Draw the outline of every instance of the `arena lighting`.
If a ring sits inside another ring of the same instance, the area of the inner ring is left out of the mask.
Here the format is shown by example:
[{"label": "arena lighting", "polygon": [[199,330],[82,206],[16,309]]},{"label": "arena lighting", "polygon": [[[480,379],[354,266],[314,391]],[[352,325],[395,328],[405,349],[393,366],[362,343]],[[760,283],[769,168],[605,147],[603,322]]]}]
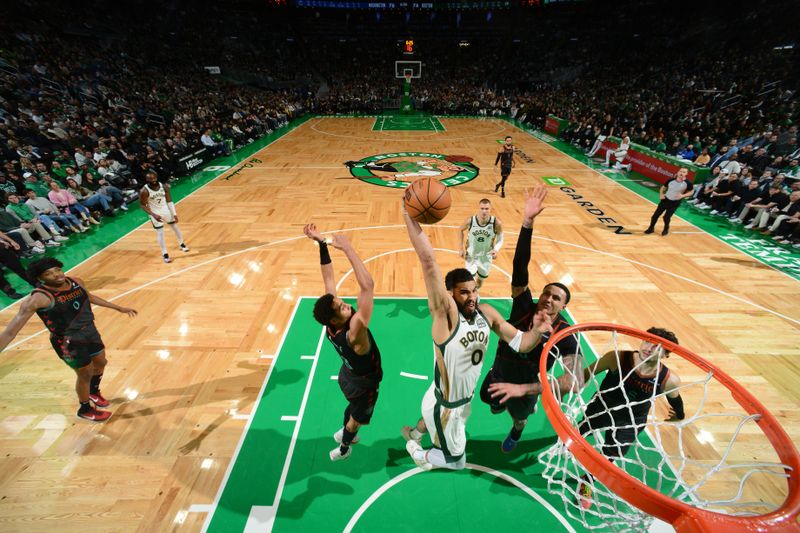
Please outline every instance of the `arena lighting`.
[{"label": "arena lighting", "polygon": [[790,44],[786,45],[780,46],[776,46],[772,49],[777,50],[789,50],[794,48],[794,44]]},{"label": "arena lighting", "polygon": [[458,44],[459,47],[468,47],[470,46],[470,42],[466,40],[460,40]]}]

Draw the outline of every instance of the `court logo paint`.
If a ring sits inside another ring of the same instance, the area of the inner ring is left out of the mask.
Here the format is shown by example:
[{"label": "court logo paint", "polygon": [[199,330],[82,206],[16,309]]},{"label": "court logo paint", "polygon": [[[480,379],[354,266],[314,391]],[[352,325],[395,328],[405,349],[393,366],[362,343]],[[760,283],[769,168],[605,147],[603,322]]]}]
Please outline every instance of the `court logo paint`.
[{"label": "court logo paint", "polygon": [[545,184],[556,187],[569,186],[572,184],[563,178],[552,176],[543,176],[542,179]]},{"label": "court logo paint", "polygon": [[479,175],[479,168],[472,163],[472,158],[468,156],[450,155],[422,152],[397,152],[369,156],[357,161],[346,161],[345,165],[354,177],[362,181],[376,185],[395,188],[405,188],[413,181],[419,178],[426,177],[435,178],[448,187],[454,187],[471,181]]}]

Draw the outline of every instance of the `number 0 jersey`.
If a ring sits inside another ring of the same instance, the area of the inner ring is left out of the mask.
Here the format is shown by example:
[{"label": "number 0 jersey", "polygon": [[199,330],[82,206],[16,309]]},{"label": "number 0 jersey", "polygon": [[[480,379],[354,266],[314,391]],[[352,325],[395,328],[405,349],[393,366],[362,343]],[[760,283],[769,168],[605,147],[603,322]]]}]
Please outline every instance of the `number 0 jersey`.
[{"label": "number 0 jersey", "polygon": [[479,309],[471,320],[466,318],[459,312],[457,326],[449,339],[440,345],[436,344],[434,348],[443,360],[444,368],[440,368],[439,357],[435,359],[434,380],[436,390],[445,402],[456,403],[470,399],[474,392],[481,370],[488,343],[490,332],[489,323]]}]

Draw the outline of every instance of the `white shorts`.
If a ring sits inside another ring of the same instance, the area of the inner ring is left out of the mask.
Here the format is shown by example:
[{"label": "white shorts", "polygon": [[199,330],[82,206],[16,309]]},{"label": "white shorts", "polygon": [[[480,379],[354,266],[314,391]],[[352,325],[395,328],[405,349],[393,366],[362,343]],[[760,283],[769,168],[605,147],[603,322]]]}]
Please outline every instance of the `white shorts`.
[{"label": "white shorts", "polygon": [[165,223],[170,224],[174,223],[174,218],[170,211],[154,211],[154,213],[158,215],[162,218],[161,222],[157,221],[154,217],[151,216],[149,217],[152,225],[156,229],[162,228]]},{"label": "white shorts", "polygon": [[448,462],[456,462],[464,455],[466,444],[466,435],[465,428],[467,420],[471,413],[471,402],[453,409],[449,409],[439,405],[434,394],[435,384],[431,383],[423,398],[421,408],[424,421],[432,440],[434,446],[442,450]]},{"label": "white shorts", "polygon": [[622,151],[618,151],[614,152],[615,159],[619,162],[623,161],[627,155],[627,150],[620,150]]},{"label": "white shorts", "polygon": [[473,276],[477,275],[484,279],[488,277],[491,264],[491,258],[486,256],[473,258],[468,255],[465,259],[465,267]]}]

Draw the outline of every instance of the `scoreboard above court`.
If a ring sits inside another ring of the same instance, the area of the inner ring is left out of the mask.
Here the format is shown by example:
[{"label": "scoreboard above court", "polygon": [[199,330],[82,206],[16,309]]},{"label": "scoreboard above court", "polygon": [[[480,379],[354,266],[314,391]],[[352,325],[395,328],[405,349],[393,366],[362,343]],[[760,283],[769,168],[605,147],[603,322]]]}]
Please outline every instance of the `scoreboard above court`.
[{"label": "scoreboard above court", "polygon": [[404,10],[413,9],[427,10],[438,9],[501,9],[522,6],[530,6],[528,0],[493,0],[453,1],[414,2],[402,1],[387,2],[357,1],[319,0],[295,0],[295,6],[300,7],[325,8],[354,9]]}]

